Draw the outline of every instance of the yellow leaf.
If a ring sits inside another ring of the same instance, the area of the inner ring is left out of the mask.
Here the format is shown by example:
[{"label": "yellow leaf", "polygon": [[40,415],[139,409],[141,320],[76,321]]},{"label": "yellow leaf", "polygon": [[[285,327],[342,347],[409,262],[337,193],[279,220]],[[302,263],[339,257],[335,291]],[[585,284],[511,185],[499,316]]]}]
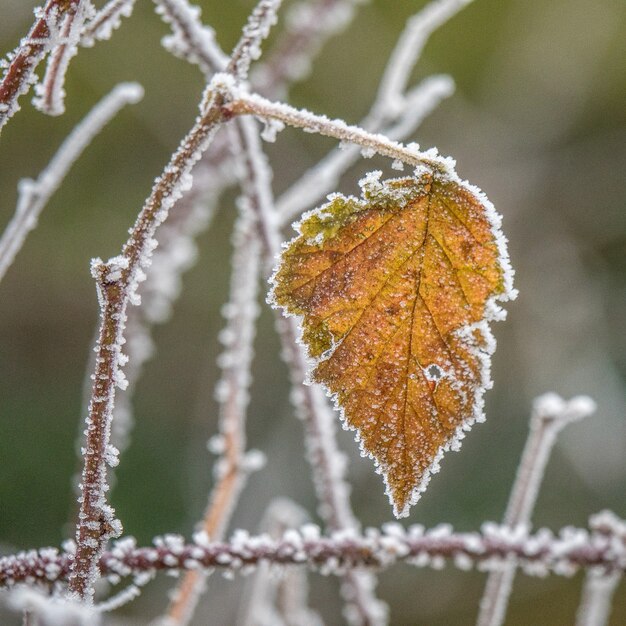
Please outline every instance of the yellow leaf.
[{"label": "yellow leaf", "polygon": [[499,230],[500,218],[482,193],[455,178],[425,171],[410,177],[379,182],[379,171],[362,180],[363,199],[333,195],[326,205],[306,215],[297,228],[300,234],[287,245],[273,279],[272,300],[289,314],[301,316],[302,341],[316,364],[310,378],[328,389],[349,428],[355,429],[363,451],[375,460],[397,517],[404,516],[426,486],[444,451],[457,448],[465,433],[475,421],[484,421],[482,396],[489,383],[490,356],[496,346],[487,321],[505,317],[495,301],[515,297],[505,241]]}]

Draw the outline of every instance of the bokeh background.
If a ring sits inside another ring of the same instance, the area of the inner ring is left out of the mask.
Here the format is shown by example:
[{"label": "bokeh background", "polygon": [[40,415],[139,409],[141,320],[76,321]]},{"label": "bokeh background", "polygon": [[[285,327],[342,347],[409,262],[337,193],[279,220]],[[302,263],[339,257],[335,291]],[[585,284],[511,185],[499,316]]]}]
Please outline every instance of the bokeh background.
[{"label": "bokeh background", "polygon": [[[487,394],[487,421],[468,436],[460,453],[450,455],[406,523],[450,522],[459,530],[477,529],[483,521],[501,519],[526,434],[533,397],[551,389],[565,396],[589,393],[598,403],[597,414],[563,432],[550,463],[534,517],[536,526],[585,525],[589,515],[606,507],[626,517],[626,422],[625,417],[626,315],[626,4],[621,0],[477,0],[432,37],[414,74],[415,81],[435,72],[454,76],[457,93],[438,108],[413,139],[457,158],[459,173],[484,189],[503,216],[520,296],[509,308],[509,320],[494,327],[499,346],[493,366],[494,389]],[[68,73],[66,115],[52,119],[35,112],[26,97],[0,139],[0,224],[6,224],[14,211],[18,178],[37,175],[73,126],[101,96],[122,80],[138,80],[147,89],[143,102],[122,111],[86,151],[52,201],[0,287],[0,544],[2,551],[58,544],[71,533],[77,433],[82,429],[83,382],[97,318],[96,294],[89,272],[90,257],[116,255],[153,180],[194,119],[203,83],[198,71],[164,52],[159,39],[168,32],[148,2],[138,2],[134,14],[109,41],[79,52]],[[211,229],[199,239],[199,262],[188,274],[172,320],[156,330],[157,354],[148,366],[136,392],[136,426],[131,446],[122,458],[112,499],[126,530],[144,544],[165,531],[189,535],[203,511],[212,478],[206,439],[216,431],[216,410],[212,394],[219,372],[215,364],[221,305],[226,299],[234,194],[226,194]],[[255,532],[269,502],[277,495],[288,495],[315,515],[315,501],[304,453],[301,427],[289,406],[286,370],[280,360],[270,314],[264,309],[259,325],[248,431],[250,444],[268,454],[268,467],[251,478],[232,524]],[[423,5],[423,1],[373,0],[361,7],[351,28],[327,44],[308,80],[292,88],[291,103],[356,122],[369,110],[384,63],[407,17]],[[380,576],[379,593],[392,606],[392,624],[473,624],[485,575],[398,566]],[[538,580],[518,576],[507,624],[572,624],[583,578]],[[334,145],[332,141],[287,129],[268,150],[275,168],[274,185],[278,194]],[[390,508],[370,461],[360,458],[350,434],[341,432],[340,442],[349,455],[354,508],[365,525],[378,525],[390,519]],[[242,580],[226,581],[215,575],[194,624],[232,624],[245,592]],[[199,2],[225,50],[232,48],[253,1],[210,2]],[[0,50],[10,51],[31,25],[33,1],[0,0]],[[172,580],[164,577],[149,585],[142,597],[124,610],[120,623],[142,623],[162,612]],[[340,623],[336,581],[312,575],[311,601],[330,625]],[[376,159],[359,164],[342,180],[341,191],[354,193],[361,173],[376,166],[393,175],[388,162]],[[626,623],[626,587],[618,589],[611,625]],[[4,614],[1,623],[20,623]]]}]

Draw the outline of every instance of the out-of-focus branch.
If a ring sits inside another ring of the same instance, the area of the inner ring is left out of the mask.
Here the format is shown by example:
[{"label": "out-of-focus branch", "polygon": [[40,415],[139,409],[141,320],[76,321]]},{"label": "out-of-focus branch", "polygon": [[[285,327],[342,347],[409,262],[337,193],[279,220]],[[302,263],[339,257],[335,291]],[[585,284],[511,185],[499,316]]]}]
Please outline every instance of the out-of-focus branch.
[{"label": "out-of-focus branch", "polygon": [[[615,570],[607,572],[604,567],[591,568],[587,571],[580,604],[576,620],[576,626],[604,626],[608,623],[614,594],[623,577],[623,571]],[[609,511],[603,511],[591,517],[589,524],[591,531],[606,537],[612,537],[618,551],[626,545],[626,522]]]},{"label": "out-of-focus branch", "polygon": [[[568,424],[582,419],[595,412],[595,403],[587,396],[578,396],[567,402],[553,392],[539,397],[535,400],[530,422],[530,432],[527,440],[504,518],[504,523],[513,529],[520,528],[526,529],[530,526],[531,517],[548,461],[559,432]],[[499,626],[503,623],[515,575],[516,565],[515,559],[511,559],[497,571],[492,572],[488,578],[480,609],[477,626]]]},{"label": "out-of-focus branch", "polygon": [[[289,363],[293,388],[292,399],[298,396],[296,407],[305,427],[307,449],[319,503],[320,514],[331,529],[356,529],[359,525],[351,510],[348,486],[345,481],[345,456],[339,451],[336,440],[333,414],[320,387],[303,385],[307,372],[306,359],[302,348],[297,342],[297,325],[293,318],[283,319],[276,310],[277,322],[284,359]],[[254,120],[245,118],[237,121],[245,156],[245,180],[248,187],[251,206],[257,217],[264,248],[265,272],[268,277],[281,247],[281,236],[272,200],[271,177],[266,157],[262,150],[259,132]],[[358,571],[347,571],[344,577],[345,584],[343,589],[350,623],[375,625],[386,623],[386,606],[377,599],[373,592],[374,580],[371,574]]]},{"label": "out-of-focus branch", "polygon": [[93,139],[118,112],[124,105],[138,102],[144,93],[142,87],[135,83],[122,83],[116,87],[95,106],[89,113],[74,129],[57,151],[46,168],[42,171],[36,180],[22,178],[18,187],[19,194],[15,214],[0,239],[0,282],[21,248],[29,232],[36,227],[38,218],[50,198],[63,181],[70,168]]},{"label": "out-of-focus branch", "polygon": [[27,36],[23,38],[18,47],[12,54],[9,60],[9,64],[0,82],[0,131],[7,122],[19,109],[18,98],[27,92],[35,81],[35,69],[48,52],[59,43],[54,39],[66,15],[75,14],[84,7],[90,4],[89,0],[48,0],[43,8],[35,11],[36,19]]},{"label": "out-of-focus branch", "polygon": [[[271,563],[262,563],[258,567],[245,595],[245,603],[239,613],[238,626],[269,626],[270,624],[278,626],[322,626],[323,623],[319,615],[308,607],[308,572],[302,567],[288,568],[281,577],[272,576]],[[278,498],[271,502],[264,516],[260,529],[274,539],[280,539],[288,530],[301,528],[309,519],[307,512],[291,500],[284,498]]]},{"label": "out-of-focus branch", "polygon": [[90,47],[94,45],[96,41],[109,39],[113,31],[120,26],[122,17],[130,17],[134,8],[135,0],[110,0],[86,25],[82,32],[80,44],[86,47]]},{"label": "out-of-focus branch", "polygon": [[364,0],[305,0],[297,3],[289,8],[285,19],[286,25],[275,45],[265,61],[256,65],[251,73],[251,82],[255,89],[268,96],[285,98],[287,86],[306,77],[311,70],[312,60],[319,52],[328,39],[344,30],[352,22],[358,4],[365,4]]},{"label": "out-of-focus branch", "polygon": [[[497,569],[512,556],[518,561],[521,569],[526,575],[543,577],[550,573],[561,576],[572,576],[582,568],[604,568],[607,572],[626,571],[626,543],[623,537],[574,527],[563,528],[556,536],[548,529],[540,529],[532,534],[493,523],[485,523],[480,532],[457,533],[447,524],[427,530],[418,525],[405,529],[398,524],[385,525],[382,529],[367,528],[363,534],[342,530],[323,537],[318,527],[311,525],[288,531],[278,541],[266,535],[250,536],[244,531],[236,531],[228,543],[207,543],[204,534],[196,535],[196,543],[186,544],[181,536],[171,535],[155,539],[153,547],[137,547],[133,539],[128,538],[117,541],[111,550],[104,553],[98,562],[102,576],[112,575],[115,580],[135,573],[206,568],[250,571],[250,567],[266,562],[282,565],[305,565],[324,574],[343,574],[346,570],[361,567],[385,569],[401,562],[412,566],[441,568],[448,559],[460,568],[469,569],[474,566],[482,570]],[[68,578],[72,555],[51,548],[0,557],[0,588],[8,588],[27,581],[51,583]]]},{"label": "out-of-focus branch", "polygon": [[[260,243],[256,235],[256,221],[247,208],[242,205],[242,214],[237,223],[234,240],[233,269],[230,298],[225,310],[228,322],[221,336],[225,350],[218,361],[223,369],[223,375],[218,385],[216,393],[220,408],[220,425],[218,438],[212,440],[212,445],[221,455],[215,467],[216,480],[201,527],[202,532],[213,541],[221,540],[244,485],[246,476],[252,468],[246,458],[245,447],[245,425],[251,379],[251,367],[256,321],[259,311],[257,301],[260,252]],[[181,626],[189,623],[204,585],[206,572],[190,571],[185,575],[175,592],[164,623]]]},{"label": "out-of-focus branch", "polygon": [[[330,151],[323,159],[306,172],[277,199],[276,208],[282,224],[287,224],[324,197],[338,186],[340,180],[347,170],[362,157],[362,150],[356,145],[343,145]],[[421,123],[440,103],[443,99],[450,96],[454,90],[454,83],[450,77],[444,75],[429,77],[416,87],[407,98],[407,105],[399,117],[381,131],[383,135],[394,141],[400,141],[411,135]],[[383,119],[372,121],[369,116],[359,125],[371,132],[378,132]]]}]

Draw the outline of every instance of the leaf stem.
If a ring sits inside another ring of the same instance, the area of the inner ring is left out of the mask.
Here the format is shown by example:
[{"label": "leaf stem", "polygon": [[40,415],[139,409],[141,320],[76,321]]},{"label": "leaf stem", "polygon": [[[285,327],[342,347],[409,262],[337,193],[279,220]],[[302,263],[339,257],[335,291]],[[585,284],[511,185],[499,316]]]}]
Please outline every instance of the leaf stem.
[{"label": "leaf stem", "polygon": [[316,133],[335,138],[343,142],[354,143],[365,149],[417,167],[426,166],[433,170],[448,174],[454,165],[450,159],[442,158],[434,152],[421,152],[391,140],[381,134],[370,133],[359,127],[350,125],[339,119],[330,119],[323,115],[317,115],[308,111],[295,108],[287,104],[270,101],[257,94],[251,94],[235,87],[229,95],[230,99],[226,107],[235,115],[249,114],[264,119],[273,119],[294,127],[303,128],[305,132]]}]

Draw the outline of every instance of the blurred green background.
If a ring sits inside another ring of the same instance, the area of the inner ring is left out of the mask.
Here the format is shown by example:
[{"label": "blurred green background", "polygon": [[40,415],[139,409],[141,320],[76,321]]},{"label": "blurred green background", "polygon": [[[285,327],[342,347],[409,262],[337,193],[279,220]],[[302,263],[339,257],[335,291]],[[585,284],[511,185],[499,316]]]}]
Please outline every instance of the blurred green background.
[{"label": "blurred green background", "polygon": [[[551,389],[565,396],[587,393],[598,402],[597,414],[563,432],[550,463],[534,517],[536,526],[585,525],[590,514],[607,507],[626,517],[626,421],[624,417],[626,358],[626,4],[622,0],[477,0],[432,37],[414,74],[415,82],[431,73],[451,73],[458,89],[424,124],[413,139],[457,158],[459,174],[481,187],[503,215],[520,297],[508,307],[510,319],[494,326],[499,345],[493,365],[494,389],[487,394],[487,422],[473,430],[459,454],[451,454],[406,523],[451,523],[459,530],[477,529],[483,521],[501,519],[526,434],[533,397]],[[71,534],[77,432],[83,428],[82,387],[97,316],[96,292],[89,271],[90,258],[116,255],[152,182],[195,117],[203,84],[199,71],[168,55],[159,44],[168,29],[154,14],[152,3],[141,1],[111,41],[80,51],[69,69],[66,115],[53,119],[34,112],[27,97],[0,137],[0,224],[6,224],[14,211],[18,179],[36,176],[77,121],[119,81],[138,80],[147,90],[142,103],[125,109],[87,149],[47,208],[0,287],[0,546],[3,552],[58,543]],[[136,429],[117,473],[112,501],[125,527],[142,545],[163,532],[190,533],[203,511],[212,477],[205,441],[216,429],[217,334],[223,323],[219,311],[228,291],[228,258],[235,196],[226,194],[211,229],[201,237],[199,262],[188,274],[172,320],[156,330],[157,351],[136,391]],[[269,465],[251,479],[231,525],[255,531],[270,500],[286,494],[315,514],[315,500],[304,455],[301,427],[289,406],[287,379],[269,313],[264,309],[259,325],[248,431],[250,445],[266,452]],[[351,28],[327,44],[308,80],[292,89],[291,103],[357,123],[369,109],[385,62],[407,17],[423,6],[423,1],[375,0],[361,7]],[[473,624],[485,577],[482,573],[422,570],[401,566],[380,575],[379,593],[391,606],[392,624]],[[518,576],[507,624],[573,624],[583,576],[539,580]],[[287,129],[267,149],[274,166],[277,195],[335,144],[329,140]],[[360,458],[350,433],[340,432],[341,445],[349,453],[354,509],[365,525],[380,525],[392,516],[381,483],[368,460]],[[194,624],[232,624],[245,582],[213,577]],[[203,18],[215,28],[222,47],[231,49],[253,1],[202,1]],[[10,51],[31,25],[33,2],[0,0],[0,49]],[[171,578],[152,582],[140,599],[125,609],[120,623],[142,623],[162,612]],[[336,581],[312,574],[312,603],[330,624],[340,623]],[[341,191],[355,194],[360,174],[377,167],[394,176],[388,162],[376,159],[359,164],[342,180]],[[611,624],[626,624],[626,590],[623,583],[617,594]]]}]

